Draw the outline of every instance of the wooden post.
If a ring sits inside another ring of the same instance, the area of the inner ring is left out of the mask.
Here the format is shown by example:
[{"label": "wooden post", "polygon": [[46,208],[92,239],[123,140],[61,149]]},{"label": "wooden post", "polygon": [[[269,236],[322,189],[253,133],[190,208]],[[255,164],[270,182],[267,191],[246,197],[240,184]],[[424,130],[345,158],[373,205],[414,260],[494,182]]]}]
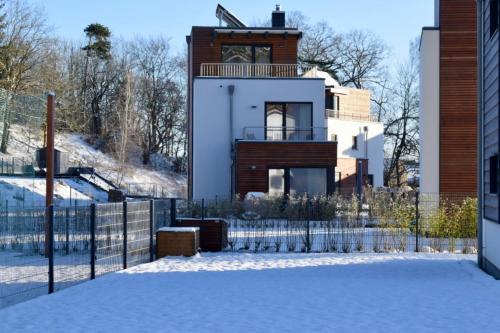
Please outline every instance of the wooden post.
[{"label": "wooden post", "polygon": [[[46,126],[46,206],[47,210],[53,204],[54,184],[54,145],[55,125],[54,104],[55,94],[50,92],[47,96],[47,103]],[[49,219],[46,215],[45,224],[45,240],[46,244],[45,249],[45,256],[47,257],[49,254],[48,250],[49,248],[48,243],[50,236]]]}]

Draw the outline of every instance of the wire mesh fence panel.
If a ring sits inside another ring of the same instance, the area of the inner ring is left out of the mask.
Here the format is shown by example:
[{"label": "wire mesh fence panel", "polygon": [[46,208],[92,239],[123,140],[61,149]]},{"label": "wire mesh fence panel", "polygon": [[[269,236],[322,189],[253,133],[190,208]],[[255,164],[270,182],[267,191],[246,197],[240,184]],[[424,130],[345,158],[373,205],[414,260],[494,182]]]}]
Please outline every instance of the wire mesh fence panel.
[{"label": "wire mesh fence panel", "polygon": [[130,267],[150,261],[151,245],[152,237],[151,239],[150,216],[150,201],[143,201],[139,202],[127,202],[127,266]]},{"label": "wire mesh fence panel", "polygon": [[215,217],[225,219],[228,223],[228,250],[260,251],[321,252],[406,252],[410,251],[472,253],[477,252],[476,235],[476,225],[477,201],[474,194],[460,193],[442,193],[438,194],[411,192],[367,191],[360,197],[339,195],[327,197],[301,198],[265,197],[248,200],[196,200],[192,201],[180,200],[177,204],[177,216],[202,219]]},{"label": "wire mesh fence panel", "polygon": [[171,208],[170,200],[155,200],[154,203],[154,231],[155,231],[162,227],[168,227],[172,225],[171,216],[170,210]]},{"label": "wire mesh fence panel", "polygon": [[124,231],[123,215],[123,203],[114,203],[112,204],[101,204],[96,206],[96,225],[95,229],[96,235],[96,276],[120,270],[123,268]]},{"label": "wire mesh fence panel", "polygon": [[45,234],[44,230],[45,218],[45,210],[33,209],[11,211],[5,210],[0,213],[0,308],[20,302],[47,293],[48,287],[48,258],[44,257],[45,241]]},{"label": "wire mesh fence panel", "polygon": [[54,211],[54,270],[55,290],[59,290],[90,279],[90,210],[86,207],[72,207],[70,208],[56,208]]}]

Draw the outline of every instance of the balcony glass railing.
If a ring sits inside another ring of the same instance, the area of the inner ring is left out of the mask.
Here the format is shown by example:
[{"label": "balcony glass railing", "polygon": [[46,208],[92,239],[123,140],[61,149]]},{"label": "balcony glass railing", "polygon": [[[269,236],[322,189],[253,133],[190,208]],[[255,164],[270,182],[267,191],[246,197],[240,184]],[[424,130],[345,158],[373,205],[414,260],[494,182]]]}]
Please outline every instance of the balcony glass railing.
[{"label": "balcony glass railing", "polygon": [[327,127],[311,127],[307,128],[287,127],[245,127],[243,131],[243,140],[255,140],[278,141],[326,141],[327,135]]},{"label": "balcony glass railing", "polygon": [[377,116],[373,114],[369,114],[353,113],[340,111],[338,110],[326,109],[325,112],[325,117],[328,118],[334,118],[344,120],[354,120],[370,122],[378,122]]},{"label": "balcony glass railing", "polygon": [[293,64],[267,64],[245,63],[201,63],[200,74],[202,76],[229,77],[287,77],[301,77],[306,72],[316,67]]}]

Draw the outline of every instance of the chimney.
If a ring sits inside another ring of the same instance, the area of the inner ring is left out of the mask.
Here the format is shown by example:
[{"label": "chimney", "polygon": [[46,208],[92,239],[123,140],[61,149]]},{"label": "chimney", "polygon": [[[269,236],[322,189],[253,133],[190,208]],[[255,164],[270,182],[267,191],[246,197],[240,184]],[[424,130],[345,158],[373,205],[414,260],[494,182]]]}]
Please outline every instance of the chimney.
[{"label": "chimney", "polygon": [[276,10],[272,12],[272,27],[275,28],[285,28],[285,12],[283,11],[281,11],[281,7],[278,3],[276,6]]}]

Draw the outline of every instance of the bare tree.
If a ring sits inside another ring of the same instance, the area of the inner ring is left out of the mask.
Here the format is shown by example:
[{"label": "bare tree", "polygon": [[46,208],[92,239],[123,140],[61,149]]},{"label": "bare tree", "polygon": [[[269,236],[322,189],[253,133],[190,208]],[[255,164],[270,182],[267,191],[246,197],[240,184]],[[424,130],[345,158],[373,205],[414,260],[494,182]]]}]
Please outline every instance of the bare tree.
[{"label": "bare tree", "polygon": [[5,12],[0,15],[4,21],[0,23],[0,87],[7,90],[10,93],[4,106],[2,123],[2,135],[0,145],[0,151],[4,153],[7,151],[11,118],[10,110],[8,106],[12,94],[20,92],[27,91],[34,86],[37,79],[34,74],[36,67],[40,65],[44,60],[42,55],[44,50],[48,44],[48,35],[49,29],[46,23],[44,13],[39,9],[31,7],[19,0],[13,0],[8,2],[6,6],[0,9],[5,8]]},{"label": "bare tree", "polygon": [[413,53],[416,48],[416,42],[411,44],[410,59],[399,67],[393,91],[391,108],[385,120],[384,133],[386,139],[387,157],[384,183],[388,184],[392,182],[396,187],[400,187],[403,183],[402,178],[402,173],[405,162],[409,160],[418,160],[419,149],[418,142],[419,129],[418,124],[419,99],[418,62],[417,58]]},{"label": "bare tree", "polygon": [[182,72],[183,62],[171,55],[168,40],[160,37],[149,39],[137,39],[131,44],[130,53],[133,60],[137,82],[137,98],[141,138],[140,142],[143,153],[143,163],[148,165],[152,154],[161,153],[169,156],[175,151],[177,134],[179,133],[180,115],[184,110],[184,94],[178,77]]}]

